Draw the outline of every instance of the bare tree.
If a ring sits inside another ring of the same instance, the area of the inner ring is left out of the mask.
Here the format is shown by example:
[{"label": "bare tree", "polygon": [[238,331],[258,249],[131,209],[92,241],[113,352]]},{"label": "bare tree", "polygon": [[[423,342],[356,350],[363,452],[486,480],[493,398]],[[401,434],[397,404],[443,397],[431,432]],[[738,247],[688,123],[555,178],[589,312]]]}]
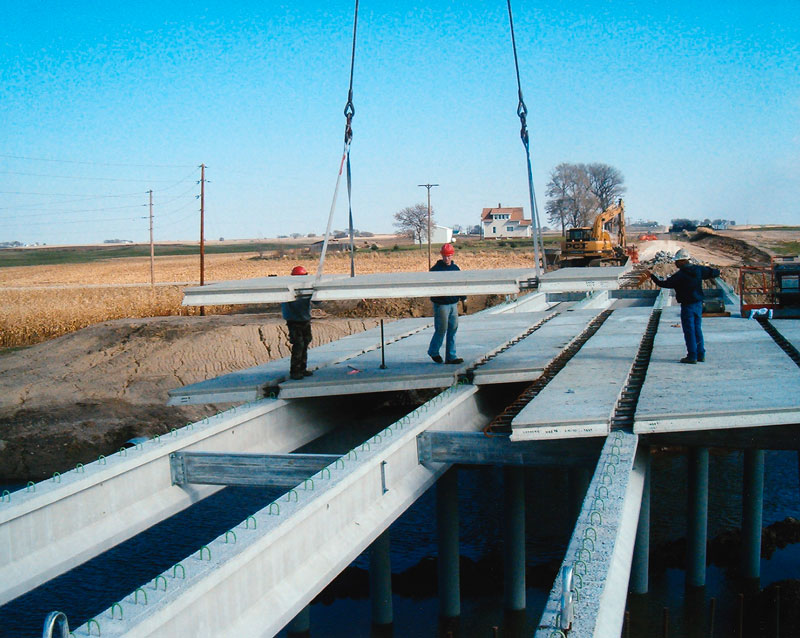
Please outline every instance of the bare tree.
[{"label": "bare tree", "polygon": [[582,165],[566,163],[560,163],[551,173],[551,178],[546,190],[547,196],[551,198],[546,204],[545,209],[550,223],[560,225],[563,235],[567,227],[577,227],[587,225],[594,215],[597,207],[597,200],[591,190],[588,176]]},{"label": "bare tree", "polygon": [[586,165],[581,165],[587,175],[590,190],[597,200],[598,211],[599,213],[615,203],[627,189],[623,184],[624,178],[619,170],[609,165],[601,163],[593,163]]},{"label": "bare tree", "polygon": [[[395,221],[393,225],[403,234],[409,236],[412,240],[417,242],[421,245],[425,237],[427,237],[428,221],[428,211],[427,204],[423,203],[419,203],[401,210],[394,214]],[[433,211],[431,208],[431,218],[430,225],[434,226]]]}]

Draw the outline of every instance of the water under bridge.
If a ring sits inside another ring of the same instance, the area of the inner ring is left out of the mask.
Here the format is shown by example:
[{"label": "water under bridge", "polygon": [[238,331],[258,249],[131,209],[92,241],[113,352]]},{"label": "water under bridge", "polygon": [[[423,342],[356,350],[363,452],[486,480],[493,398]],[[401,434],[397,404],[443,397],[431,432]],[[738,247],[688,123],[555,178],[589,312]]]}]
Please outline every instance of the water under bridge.
[{"label": "water under bridge", "polygon": [[[464,275],[454,286],[464,294],[511,294],[503,304],[460,320],[458,339],[459,365],[434,365],[425,354],[433,326],[430,318],[401,320],[310,350],[311,378],[287,380],[288,362],[278,361],[171,391],[172,404],[228,402],[234,407],[199,422],[191,423],[3,497],[0,506],[0,604],[4,604],[231,484],[282,487],[283,495],[73,631],[76,636],[272,636],[288,625],[298,635],[308,630],[308,604],[357,556],[370,547],[374,625],[392,625],[388,528],[423,492],[436,485],[439,540],[439,604],[444,626],[455,626],[460,612],[458,517],[454,474],[459,466],[485,464],[504,466],[504,604],[509,613],[525,610],[525,507],[535,507],[536,494],[524,494],[523,467],[572,467],[581,485],[573,531],[535,636],[620,636],[628,592],[645,593],[648,588],[650,447],[680,445],[689,448],[688,585],[705,584],[709,447],[744,449],[743,496],[744,574],[759,578],[764,449],[800,449],[800,320],[756,321],[738,317],[737,298],[723,282],[706,294],[720,298],[731,316],[711,316],[703,320],[709,359],[694,366],[676,364],[684,353],[678,307],[668,291],[619,290],[622,269],[603,268],[546,274],[535,283],[524,270]],[[354,294],[367,297],[438,294],[442,282],[426,273],[418,278],[368,276],[356,282],[338,278],[317,286],[283,278],[206,286],[186,294],[190,304],[284,301],[304,293],[328,300]],[[417,390],[431,397],[412,411],[353,445],[325,447],[326,436],[348,426],[340,419],[342,403],[381,393]],[[296,452],[317,441],[314,452]]]}]

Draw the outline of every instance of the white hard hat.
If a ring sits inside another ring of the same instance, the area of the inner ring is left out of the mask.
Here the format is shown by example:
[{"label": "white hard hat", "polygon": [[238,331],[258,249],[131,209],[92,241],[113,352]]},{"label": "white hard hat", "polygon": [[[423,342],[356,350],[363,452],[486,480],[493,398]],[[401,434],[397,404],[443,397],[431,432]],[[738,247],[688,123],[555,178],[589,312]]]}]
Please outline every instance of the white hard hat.
[{"label": "white hard hat", "polygon": [[690,256],[687,250],[683,248],[681,248],[675,253],[674,258],[675,261],[682,260],[689,260]]}]

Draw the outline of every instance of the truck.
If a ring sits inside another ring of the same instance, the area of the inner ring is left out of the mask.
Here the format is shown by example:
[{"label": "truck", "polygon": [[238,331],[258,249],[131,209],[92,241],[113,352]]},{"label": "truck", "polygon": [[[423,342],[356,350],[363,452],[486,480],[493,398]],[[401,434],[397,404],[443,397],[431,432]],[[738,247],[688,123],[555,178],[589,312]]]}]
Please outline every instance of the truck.
[{"label": "truck", "polygon": [[[559,267],[585,266],[622,265],[627,261],[624,209],[623,199],[619,199],[617,203],[610,206],[597,215],[591,227],[580,227],[568,229],[562,244]],[[615,238],[607,227],[612,227],[616,221],[617,229]]]}]

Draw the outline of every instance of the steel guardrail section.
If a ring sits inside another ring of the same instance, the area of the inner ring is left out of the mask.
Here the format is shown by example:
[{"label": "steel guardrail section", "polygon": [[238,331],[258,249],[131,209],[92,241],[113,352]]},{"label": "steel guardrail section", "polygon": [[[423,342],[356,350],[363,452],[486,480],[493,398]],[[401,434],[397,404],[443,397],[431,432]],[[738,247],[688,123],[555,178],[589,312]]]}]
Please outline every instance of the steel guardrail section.
[{"label": "steel guardrail section", "polygon": [[[535,633],[535,638],[604,638],[621,635],[623,625],[629,578],[645,476],[644,448],[638,452],[638,435],[616,430],[608,436],[599,459],[564,557]],[[568,632],[560,629],[562,588],[561,574],[564,567],[573,567],[574,621]]]},{"label": "steel guardrail section", "polygon": [[[421,465],[418,460],[417,435],[429,428],[479,430],[488,419],[474,385],[452,386],[315,475],[180,563],[141,588],[147,592],[148,602],[144,606],[135,591],[116,604],[122,613],[115,614],[115,606],[97,615],[93,622],[100,624],[103,637],[126,636],[206,635],[223,636],[271,636],[277,633],[447,470],[448,464]],[[88,623],[75,631],[76,636],[88,635]],[[225,605],[226,613],[218,612],[221,604]]]},{"label": "steel guardrail section", "polygon": [[277,399],[265,399],[256,403],[228,410],[160,436],[74,469],[5,496],[0,502],[0,605],[5,603],[76,566],[221,489],[209,486],[176,487],[171,482],[169,455],[179,450],[220,451],[233,446],[233,442],[266,451],[288,452],[304,444],[329,428],[320,414],[308,431],[300,431],[295,422],[309,411],[301,406]]}]

